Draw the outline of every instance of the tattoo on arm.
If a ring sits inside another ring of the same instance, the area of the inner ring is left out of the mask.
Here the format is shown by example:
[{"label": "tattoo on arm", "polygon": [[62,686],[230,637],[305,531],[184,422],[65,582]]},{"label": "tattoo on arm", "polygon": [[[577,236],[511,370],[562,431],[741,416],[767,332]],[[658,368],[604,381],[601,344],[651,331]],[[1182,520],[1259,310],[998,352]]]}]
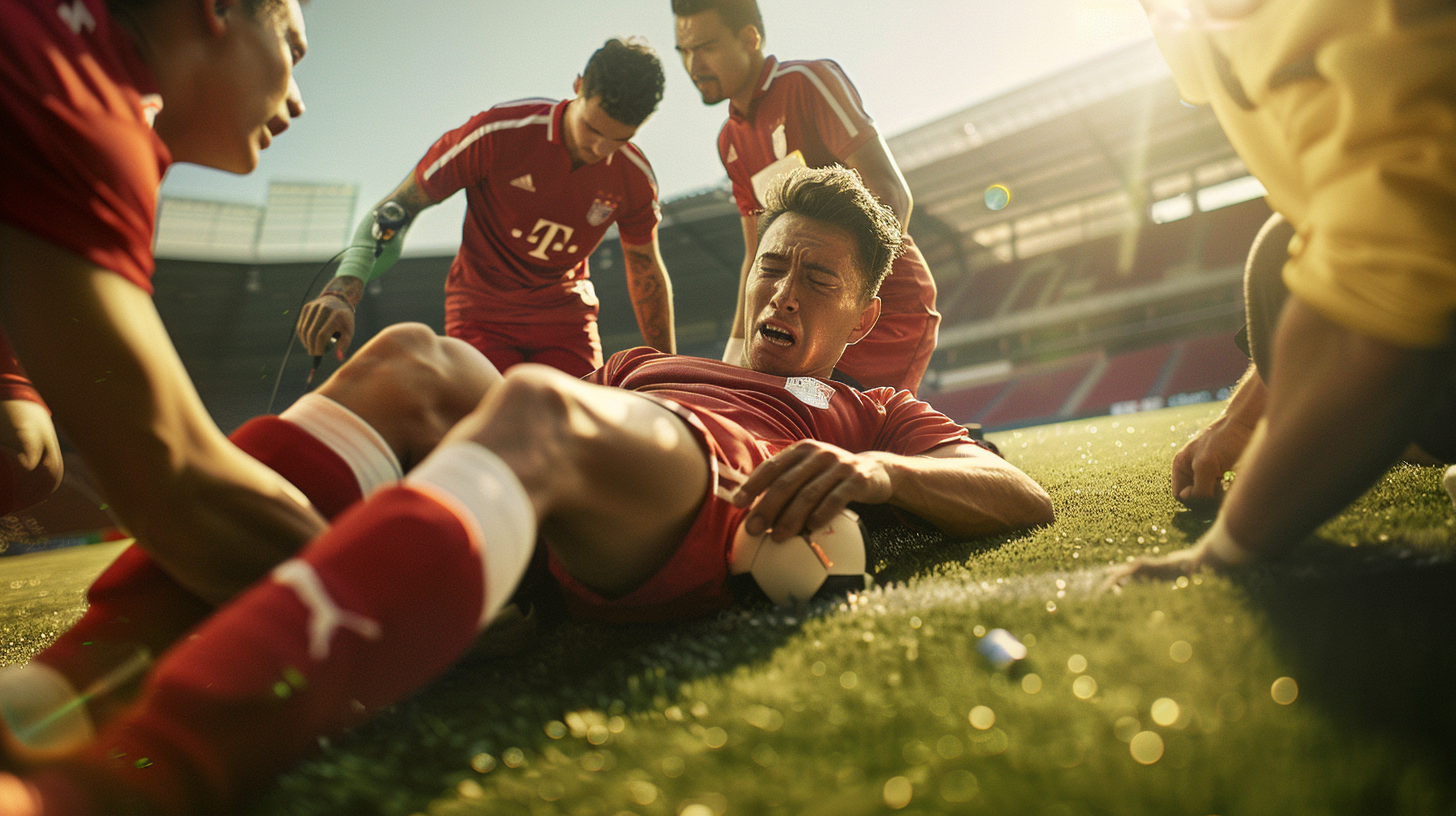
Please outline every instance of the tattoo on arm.
[{"label": "tattoo on arm", "polygon": [[665,286],[666,276],[655,253],[647,246],[623,246],[628,287],[644,341],[655,348],[665,351],[675,351],[675,341],[672,322],[672,308],[670,286]]},{"label": "tattoo on arm", "polygon": [[334,277],[325,287],[323,291],[337,292],[348,300],[351,305],[357,306],[362,298],[364,291],[364,284],[361,279],[350,276]]}]

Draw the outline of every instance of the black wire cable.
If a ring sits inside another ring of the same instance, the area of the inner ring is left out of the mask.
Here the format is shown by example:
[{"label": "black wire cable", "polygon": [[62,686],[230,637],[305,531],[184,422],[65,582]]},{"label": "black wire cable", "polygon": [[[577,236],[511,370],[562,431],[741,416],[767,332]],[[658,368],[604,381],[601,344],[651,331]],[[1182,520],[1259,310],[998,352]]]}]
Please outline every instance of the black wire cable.
[{"label": "black wire cable", "polygon": [[329,266],[337,261],[350,247],[345,247],[321,265],[311,280],[295,313],[294,321],[290,327],[288,343],[285,350],[265,413],[272,414],[277,395],[286,366],[297,338],[297,320],[303,308],[310,300],[310,295],[322,274]]}]

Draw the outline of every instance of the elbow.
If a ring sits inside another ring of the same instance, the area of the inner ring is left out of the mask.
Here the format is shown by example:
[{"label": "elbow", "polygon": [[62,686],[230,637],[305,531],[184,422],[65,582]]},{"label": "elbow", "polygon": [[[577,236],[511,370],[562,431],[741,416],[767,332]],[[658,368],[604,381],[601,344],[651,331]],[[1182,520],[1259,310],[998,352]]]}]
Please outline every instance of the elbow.
[{"label": "elbow", "polygon": [[1033,482],[1026,498],[1023,516],[1019,528],[1029,528],[1049,525],[1055,521],[1055,514],[1050,497],[1039,484]]},{"label": "elbow", "polygon": [[1041,485],[1024,477],[1016,488],[1016,495],[1003,504],[1003,513],[998,517],[1002,528],[996,532],[1003,533],[1012,532],[1044,526],[1054,522],[1055,514],[1050,497]]}]

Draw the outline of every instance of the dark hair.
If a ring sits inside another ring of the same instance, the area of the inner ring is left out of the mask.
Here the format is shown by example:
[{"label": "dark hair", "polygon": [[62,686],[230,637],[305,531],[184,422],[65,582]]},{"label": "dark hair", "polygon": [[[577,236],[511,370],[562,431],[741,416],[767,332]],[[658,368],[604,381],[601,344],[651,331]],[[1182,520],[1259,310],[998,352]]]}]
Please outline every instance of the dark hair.
[{"label": "dark hair", "polygon": [[707,11],[716,11],[724,24],[736,34],[745,26],[751,25],[756,27],[761,37],[766,36],[762,15],[755,0],[672,0],[672,10],[675,16],[682,17],[694,16]]},{"label": "dark hair", "polygon": [[795,213],[836,226],[844,230],[855,243],[855,255],[864,276],[865,298],[875,295],[895,260],[902,252],[903,232],[899,221],[891,209],[878,201],[865,186],[856,171],[836,165],[823,168],[798,168],[777,180],[766,193],[766,207],[758,217],[758,236],[760,241],[773,222],[786,213]]},{"label": "dark hair", "polygon": [[642,41],[615,38],[608,41],[591,56],[582,75],[582,97],[586,99],[598,97],[603,111],[613,119],[625,125],[637,127],[654,112],[663,95],[665,77],[660,60],[652,48]]}]

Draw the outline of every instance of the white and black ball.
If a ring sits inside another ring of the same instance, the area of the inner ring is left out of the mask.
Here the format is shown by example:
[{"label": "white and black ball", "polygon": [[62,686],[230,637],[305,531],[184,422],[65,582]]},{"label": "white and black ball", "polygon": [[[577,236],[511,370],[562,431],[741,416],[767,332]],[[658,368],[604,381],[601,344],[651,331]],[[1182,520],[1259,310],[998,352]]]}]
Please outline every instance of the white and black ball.
[{"label": "white and black ball", "polygon": [[761,592],[780,607],[807,603],[818,598],[863,590],[872,583],[867,571],[867,534],[857,514],[847,508],[825,526],[807,535],[795,536],[783,542],[774,541],[768,534],[748,535],[741,524],[737,532],[730,561],[730,573],[735,576],[748,576]]}]

